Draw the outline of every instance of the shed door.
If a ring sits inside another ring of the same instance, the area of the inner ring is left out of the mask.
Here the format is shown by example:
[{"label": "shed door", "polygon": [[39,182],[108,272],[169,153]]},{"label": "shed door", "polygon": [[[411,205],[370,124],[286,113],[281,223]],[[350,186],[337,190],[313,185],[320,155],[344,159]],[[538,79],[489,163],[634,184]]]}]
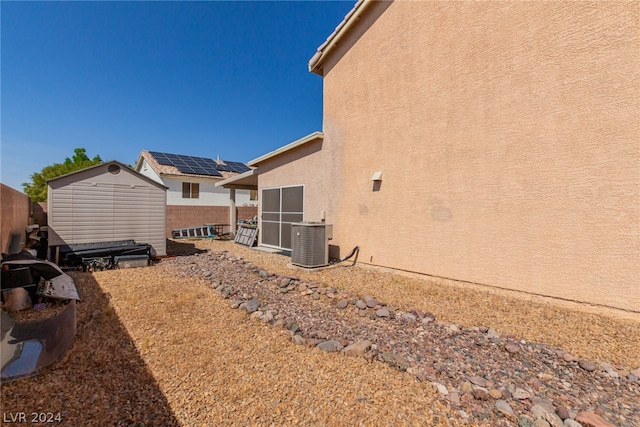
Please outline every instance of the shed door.
[{"label": "shed door", "polygon": [[291,224],[303,221],[304,195],[304,186],[292,186],[290,187],[284,187],[265,189],[262,190],[261,199],[262,213],[261,217],[262,221],[261,226],[261,243],[266,246],[270,246],[291,250]]}]

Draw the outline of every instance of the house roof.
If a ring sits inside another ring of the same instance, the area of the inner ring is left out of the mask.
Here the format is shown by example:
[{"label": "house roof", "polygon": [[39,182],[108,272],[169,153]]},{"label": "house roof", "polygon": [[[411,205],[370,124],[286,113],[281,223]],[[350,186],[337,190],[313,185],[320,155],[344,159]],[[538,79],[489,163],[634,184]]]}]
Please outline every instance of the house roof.
[{"label": "house roof", "polygon": [[211,179],[225,179],[230,178],[249,169],[244,163],[184,155],[163,153],[151,151],[142,150],[136,164],[136,169],[140,169],[143,160],[146,160],[149,165],[158,175],[175,176],[197,177]]},{"label": "house roof", "polygon": [[246,189],[254,190],[257,189],[258,183],[257,174],[258,176],[258,169],[252,169],[248,171],[237,175],[233,177],[222,180],[215,183],[215,187]]},{"label": "house roof", "polygon": [[270,159],[288,151],[312,141],[319,139],[323,139],[325,135],[321,132],[317,131],[290,143],[266,154],[257,158],[247,162],[248,165],[254,167],[266,160]]},{"label": "house roof", "polygon": [[360,17],[364,12],[375,0],[358,0],[353,7],[330,35],[325,42],[318,47],[316,52],[309,61],[308,66],[309,71],[322,76],[324,75],[324,71],[322,67],[324,61],[329,53],[349,31],[352,26],[358,21]]},{"label": "house roof", "polygon": [[112,160],[72,172],[52,178],[46,181],[48,185],[51,182],[77,174],[83,173],[93,169],[104,168],[105,170],[109,170],[109,166],[113,165],[117,165],[122,169],[126,170],[133,174],[137,177],[147,182],[165,190],[169,189],[164,184],[159,183],[135,170],[129,166],[118,161]]}]

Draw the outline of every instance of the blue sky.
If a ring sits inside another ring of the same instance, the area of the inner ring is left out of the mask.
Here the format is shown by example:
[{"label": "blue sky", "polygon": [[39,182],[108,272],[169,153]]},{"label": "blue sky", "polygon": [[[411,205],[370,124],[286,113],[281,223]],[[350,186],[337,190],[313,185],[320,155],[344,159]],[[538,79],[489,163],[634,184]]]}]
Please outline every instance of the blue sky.
[{"label": "blue sky", "polygon": [[31,174],[73,155],[73,148],[85,147],[90,158],[99,154],[103,160],[116,160],[133,165],[143,149],[245,162],[322,128],[322,78],[308,72],[307,62],[353,6],[355,1],[122,2],[1,2],[1,182],[21,191]]}]

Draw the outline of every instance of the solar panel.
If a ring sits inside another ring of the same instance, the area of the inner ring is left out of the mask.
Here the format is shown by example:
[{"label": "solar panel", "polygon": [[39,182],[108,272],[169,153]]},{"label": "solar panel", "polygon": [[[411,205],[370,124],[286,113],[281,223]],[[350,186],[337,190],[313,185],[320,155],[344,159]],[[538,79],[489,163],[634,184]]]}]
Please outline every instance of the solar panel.
[{"label": "solar panel", "polygon": [[242,173],[247,171],[251,169],[248,166],[243,163],[230,161],[224,161],[225,164],[219,165],[216,166],[217,169],[221,171],[225,171],[238,173]]},{"label": "solar panel", "polygon": [[182,173],[190,174],[214,176],[222,176],[219,171],[227,172],[242,173],[251,169],[245,164],[240,162],[227,161],[223,161],[223,164],[219,164],[213,159],[193,156],[172,154],[150,151],[150,153],[159,164],[163,165],[174,166]]}]

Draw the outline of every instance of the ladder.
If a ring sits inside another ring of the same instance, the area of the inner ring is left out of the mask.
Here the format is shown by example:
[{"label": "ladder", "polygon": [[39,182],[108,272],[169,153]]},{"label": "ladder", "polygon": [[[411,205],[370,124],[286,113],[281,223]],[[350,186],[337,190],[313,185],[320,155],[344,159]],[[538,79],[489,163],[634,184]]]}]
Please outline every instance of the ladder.
[{"label": "ladder", "polygon": [[172,238],[215,238],[217,235],[213,229],[213,226],[207,225],[192,227],[172,230]]}]

